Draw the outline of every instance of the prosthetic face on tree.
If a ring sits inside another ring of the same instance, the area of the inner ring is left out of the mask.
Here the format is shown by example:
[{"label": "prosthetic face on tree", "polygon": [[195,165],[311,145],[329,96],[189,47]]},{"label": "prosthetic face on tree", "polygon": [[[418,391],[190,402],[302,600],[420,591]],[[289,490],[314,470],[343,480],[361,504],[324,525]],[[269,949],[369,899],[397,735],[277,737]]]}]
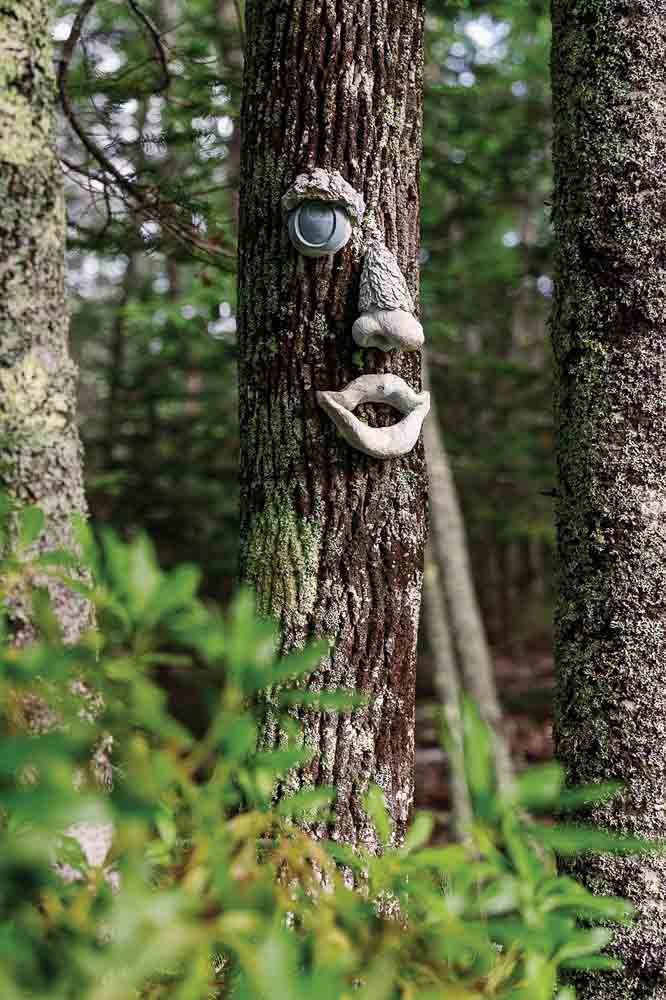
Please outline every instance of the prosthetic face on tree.
[{"label": "prosthetic face on tree", "polygon": [[[353,325],[352,334],[356,343],[363,348],[373,347],[383,351],[418,351],[424,343],[423,330],[415,315],[415,305],[397,261],[382,239],[372,219],[367,217],[363,197],[337,172],[328,172],[318,168],[298,177],[282,200],[292,245],[305,257],[331,256],[341,249],[351,240],[356,240],[356,249],[363,258],[359,300],[360,316]],[[351,446],[375,458],[386,459],[405,455],[414,447],[431,404],[428,391],[417,393],[399,376],[384,373],[360,376],[340,391],[317,391],[317,399],[340,433]],[[403,414],[403,419],[393,426],[376,428],[361,421],[353,412],[357,406],[370,402],[387,404]]]}]

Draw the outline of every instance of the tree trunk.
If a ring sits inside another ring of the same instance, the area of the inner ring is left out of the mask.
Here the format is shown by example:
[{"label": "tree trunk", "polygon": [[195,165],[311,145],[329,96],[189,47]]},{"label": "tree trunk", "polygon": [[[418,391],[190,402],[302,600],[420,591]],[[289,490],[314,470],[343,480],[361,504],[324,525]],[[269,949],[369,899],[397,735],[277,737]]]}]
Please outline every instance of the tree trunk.
[{"label": "tree trunk", "polygon": [[[371,696],[371,706],[348,715],[306,713],[302,718],[306,743],[314,753],[312,764],[293,776],[279,795],[313,785],[334,784],[338,791],[333,828],[312,831],[377,850],[377,839],[361,804],[370,781],[383,788],[399,842],[408,821],[413,792],[414,680],[425,530],[426,480],[422,446],[401,458],[378,460],[357,452],[344,441],[317,402],[316,390],[338,390],[363,373],[392,371],[420,389],[419,355],[367,350],[360,359],[350,330],[358,315],[360,261],[353,241],[333,257],[305,260],[289,243],[280,201],[300,173],[315,167],[339,171],[362,196],[381,236],[395,254],[413,294],[416,290],[424,16],[422,0],[342,0],[335,5],[319,0],[250,0],[246,6],[247,47],[242,118],[239,313],[242,523],[242,577],[256,589],[260,611],[280,619],[285,651],[315,636],[331,638],[333,646],[312,684],[323,689],[353,688]],[[268,714],[262,738],[269,747],[281,738]],[[387,426],[389,415],[376,407],[367,420]]]},{"label": "tree trunk", "polygon": [[[555,127],[555,188],[553,214],[557,243],[556,292],[551,326],[556,363],[556,410],[559,481],[557,509],[559,565],[556,652],[558,671],[556,746],[572,783],[621,779],[625,791],[589,813],[596,824],[653,839],[666,837],[666,570],[664,525],[666,517],[666,301],[664,290],[666,171],[665,61],[666,19],[663,3],[605,1],[584,5],[568,0],[553,0],[553,76]],[[581,977],[579,1000],[656,1000],[666,997],[666,858],[661,854],[636,857],[584,857],[576,869],[595,891],[628,896],[639,910],[636,926],[617,931],[613,950],[626,962],[622,973]]]},{"label": "tree trunk", "polygon": [[[62,176],[56,154],[54,120],[55,91],[47,0],[0,0],[0,299],[0,487],[20,504],[37,504],[46,516],[45,528],[37,544],[40,551],[75,548],[71,516],[87,514],[82,481],[82,452],[76,421],[76,369],[68,353],[68,314],[64,277],[65,225]],[[90,604],[61,584],[48,582],[52,605],[66,643],[75,642],[91,623]],[[102,866],[112,842],[112,825],[82,822],[65,831],[78,841],[90,865]],[[18,593],[8,601],[13,643],[22,645],[34,638],[29,597]],[[58,715],[38,697],[26,696],[21,704],[26,725],[36,734],[59,724]],[[93,777],[103,787],[111,786],[111,736],[101,734],[89,766]],[[70,689],[81,697],[89,717],[97,711],[97,700],[85,683],[77,683]],[[66,879],[80,875],[67,866],[57,868]]]},{"label": "tree trunk", "polygon": [[[54,116],[55,93],[47,0],[0,0],[0,62],[2,69],[0,116],[0,450],[0,487],[19,503],[40,505],[48,521],[39,543],[39,549],[72,548],[71,514],[85,512],[81,465],[81,448],[76,422],[76,370],[68,352],[68,316],[64,280],[65,221],[61,171],[55,149]],[[89,604],[63,586],[51,586],[52,603],[67,642],[74,641],[90,622]],[[33,636],[27,605],[18,599],[11,606],[15,642],[23,644]]]},{"label": "tree trunk", "polygon": [[430,479],[430,501],[433,531],[433,548],[441,576],[454,644],[459,663],[464,689],[476,703],[484,720],[494,731],[496,772],[499,786],[506,789],[512,779],[513,771],[509,748],[502,732],[502,714],[495,683],[494,669],[476,596],[471,570],[463,519],[448,458],[442,439],[435,406],[431,404],[429,419],[424,426],[424,439]]},{"label": "tree trunk", "polygon": [[433,659],[435,686],[440,699],[448,733],[449,786],[451,805],[451,830],[457,840],[464,840],[472,817],[471,805],[464,766],[464,739],[461,709],[461,689],[455,652],[450,631],[449,618],[438,565],[429,545],[426,552],[423,594],[423,615],[430,653]]}]

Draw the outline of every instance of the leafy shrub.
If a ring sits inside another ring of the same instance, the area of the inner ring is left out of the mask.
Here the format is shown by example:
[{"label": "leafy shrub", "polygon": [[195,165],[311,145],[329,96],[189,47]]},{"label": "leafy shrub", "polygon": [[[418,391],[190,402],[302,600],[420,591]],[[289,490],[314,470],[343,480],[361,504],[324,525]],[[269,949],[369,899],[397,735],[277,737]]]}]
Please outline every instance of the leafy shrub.
[{"label": "leafy shrub", "polygon": [[[595,831],[536,823],[526,814],[568,808],[613,789],[564,792],[560,768],[552,764],[525,773],[509,797],[500,798],[494,786],[489,736],[470,705],[465,710],[467,772],[475,818],[466,843],[431,847],[432,817],[417,814],[405,843],[374,858],[345,845],[310,841],[298,827],[298,815],[326,814],[335,789],[315,789],[275,804],[272,793],[277,778],[309,759],[286,708],[299,691],[282,698],[284,745],[271,752],[257,752],[256,694],[269,686],[306,677],[322,653],[318,645],[278,659],[275,626],[256,617],[250,595],[240,593],[226,618],[197,599],[199,573],[190,565],[163,573],[145,536],[125,545],[108,532],[98,541],[81,525],[81,543],[94,583],[71,582],[95,603],[98,628],[73,648],[62,645],[41,589],[33,607],[41,638],[28,648],[12,649],[5,629],[0,664],[0,715],[4,741],[0,764],[0,994],[4,1000],[202,1000],[229,996],[243,1000],[319,1000],[403,998],[570,1000],[573,990],[556,986],[562,968],[603,968],[615,964],[600,953],[612,935],[604,923],[629,920],[629,906],[620,900],[595,897],[576,882],[557,873],[554,853],[631,848]],[[208,714],[204,735],[197,737],[170,712],[158,678],[165,667],[175,668],[206,693]],[[3,567],[3,581],[70,573],[71,558],[30,556],[39,526],[37,515],[22,515],[24,549]],[[90,865],[67,829],[82,822],[114,823],[113,848],[103,864]],[[23,697],[37,692],[54,707],[61,723],[44,736],[32,736],[17,722]],[[83,780],[102,730],[113,738],[115,775],[111,794]],[[365,805],[385,844],[390,842],[390,823],[379,788],[370,788]],[[94,721],[75,696],[81,679],[104,699],[103,715]],[[326,707],[354,712],[354,699],[340,693]]]}]

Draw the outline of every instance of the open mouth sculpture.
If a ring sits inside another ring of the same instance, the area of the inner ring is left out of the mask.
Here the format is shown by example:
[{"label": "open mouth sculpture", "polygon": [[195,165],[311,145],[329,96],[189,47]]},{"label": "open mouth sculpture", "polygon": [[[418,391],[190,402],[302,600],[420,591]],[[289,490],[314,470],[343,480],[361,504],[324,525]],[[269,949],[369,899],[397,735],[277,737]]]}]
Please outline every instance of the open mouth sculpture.
[{"label": "open mouth sculpture", "polygon": [[[366,207],[362,196],[338,173],[317,168],[299,176],[282,200],[290,241],[303,257],[325,257],[334,255],[355,236],[357,250],[361,249],[364,257],[359,296],[359,316],[352,328],[352,336],[360,347],[391,351],[418,351],[424,344],[423,328],[415,316],[415,304],[395,255],[387,248],[373,219],[366,218]],[[416,393],[402,378],[392,374],[362,375],[341,391],[317,391],[317,400],[350,445],[372,457],[386,459],[406,455],[415,445],[430,407],[429,392]],[[358,405],[371,402],[388,404],[404,415],[404,419],[390,427],[371,427],[353,414]]]},{"label": "open mouth sculpture", "polygon": [[[378,374],[358,377],[342,391],[317,391],[317,400],[330,417],[341,434],[350,445],[370,456],[383,459],[398,457],[406,454],[412,450],[419,436],[423,422],[430,409],[430,396],[428,392],[417,393],[399,376],[391,374]],[[400,421],[389,427],[371,427],[355,416],[353,411],[362,403],[386,403],[406,416]]]}]

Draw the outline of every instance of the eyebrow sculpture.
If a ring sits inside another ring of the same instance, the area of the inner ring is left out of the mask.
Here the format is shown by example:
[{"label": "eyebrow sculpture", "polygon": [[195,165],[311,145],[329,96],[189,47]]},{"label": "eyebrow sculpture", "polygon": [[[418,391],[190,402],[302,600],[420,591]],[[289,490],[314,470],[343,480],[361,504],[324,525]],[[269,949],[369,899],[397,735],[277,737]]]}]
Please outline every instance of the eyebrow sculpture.
[{"label": "eyebrow sculpture", "polygon": [[338,171],[329,172],[321,168],[315,168],[308,173],[300,174],[292,186],[282,197],[282,213],[287,216],[302,203],[308,200],[328,202],[343,208],[347,213],[353,226],[361,225],[366,209],[364,197],[352,187]]}]

